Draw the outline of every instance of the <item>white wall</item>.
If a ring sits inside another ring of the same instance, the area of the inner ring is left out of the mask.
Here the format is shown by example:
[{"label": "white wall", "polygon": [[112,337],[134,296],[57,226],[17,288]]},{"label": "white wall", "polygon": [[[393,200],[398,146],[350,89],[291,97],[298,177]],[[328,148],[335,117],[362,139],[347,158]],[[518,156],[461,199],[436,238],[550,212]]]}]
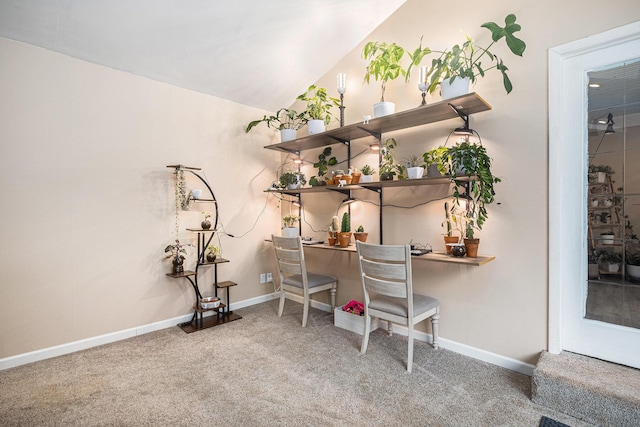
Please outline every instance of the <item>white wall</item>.
[{"label": "white wall", "polygon": [[[517,58],[503,45],[495,47],[508,67],[514,90],[509,96],[504,91],[500,74],[494,71],[478,82],[474,88],[494,109],[471,116],[471,127],[479,132],[494,162],[494,173],[504,181],[496,186],[498,203],[489,207],[489,219],[481,233],[480,254],[496,255],[496,260],[479,268],[414,261],[414,280],[418,291],[441,299],[441,337],[529,363],[535,364],[540,351],[547,348],[548,323],[548,214],[547,197],[548,185],[557,185],[547,182],[548,138],[547,133],[547,52],[552,47],[639,20],[640,11],[635,1],[615,1],[607,5],[605,14],[600,3],[593,1],[531,1],[514,3],[504,0],[485,2],[464,1],[444,8],[456,16],[448,18],[445,11],[432,9],[430,4],[417,0],[410,0],[317,83],[335,94],[336,73],[347,72],[348,88],[345,95],[346,123],[361,121],[364,114],[371,114],[372,104],[380,99],[379,84],[362,85],[366,63],[361,57],[362,47],[367,41],[394,42],[410,50],[415,49],[424,34],[423,45],[439,50],[464,41],[464,32],[485,45],[490,41],[490,32],[479,27],[483,22],[492,21],[502,24],[507,13],[515,13],[523,29],[517,35],[528,44],[523,58]],[[437,250],[443,250],[440,224],[443,219],[443,201],[434,201],[411,210],[385,207],[384,243],[429,242]],[[458,119],[386,135],[398,139],[397,160],[444,143],[449,130],[462,124]],[[340,278],[338,297],[340,303],[361,296],[356,273],[355,256],[316,251],[313,261],[318,269],[331,264]],[[416,71],[410,84],[398,79],[388,84],[385,100],[395,101],[398,111],[415,107],[421,102]],[[306,215],[315,229],[326,228],[340,200],[338,196],[327,196],[321,201],[312,195],[305,197]],[[389,190],[385,203],[408,206],[442,197],[441,188]],[[362,202],[353,215],[352,225],[369,224],[370,237],[377,241],[377,209]],[[435,93],[426,100],[433,103],[441,98]],[[366,191],[356,193],[356,197],[372,198]],[[352,152],[359,153],[364,145],[355,145]],[[367,154],[366,162],[375,161],[374,156]],[[313,169],[307,166],[307,176],[313,174]],[[308,160],[316,160],[313,152]],[[312,234],[308,228],[302,234]]]},{"label": "white wall", "polygon": [[[276,203],[262,192],[274,178],[278,155],[262,148],[274,135],[258,130],[246,136],[242,126],[265,112],[89,63],[21,43],[0,38],[0,151],[1,239],[0,260],[0,358],[49,347],[164,320],[189,313],[194,302],[193,290],[186,280],[169,279],[170,263],[164,259],[163,248],[175,238],[173,174],[165,165],[180,164],[202,168],[220,204],[221,218],[226,232],[243,238],[221,237],[223,256],[233,261],[219,267],[220,279],[238,282],[232,293],[232,302],[264,294],[265,286],[257,284],[258,273],[271,270],[271,253],[262,240],[280,224]],[[195,243],[195,237],[183,229],[200,225],[200,208],[196,206],[192,212],[181,213],[181,240]],[[204,291],[211,291],[212,270],[203,277]],[[192,267],[196,259],[192,251],[187,267]],[[253,231],[254,223],[267,204]]]}]

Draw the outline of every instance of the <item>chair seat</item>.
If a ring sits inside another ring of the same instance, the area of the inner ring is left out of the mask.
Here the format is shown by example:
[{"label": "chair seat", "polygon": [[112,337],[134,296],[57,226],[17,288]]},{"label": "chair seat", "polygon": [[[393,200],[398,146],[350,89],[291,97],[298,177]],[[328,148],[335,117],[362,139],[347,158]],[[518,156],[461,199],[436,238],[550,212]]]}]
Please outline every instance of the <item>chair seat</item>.
[{"label": "chair seat", "polygon": [[[408,317],[408,312],[407,299],[403,298],[398,298],[381,295],[379,295],[372,298],[369,304],[369,308],[403,317]],[[426,312],[433,309],[439,305],[438,299],[431,297],[413,293],[414,316],[417,317]]]},{"label": "chair seat", "polygon": [[[308,272],[307,274],[308,284],[309,288],[311,288],[337,282],[337,278],[333,276],[320,274],[316,273]],[[290,286],[294,286],[302,289],[303,285],[302,276],[299,274],[286,277],[283,281],[283,283]]]}]

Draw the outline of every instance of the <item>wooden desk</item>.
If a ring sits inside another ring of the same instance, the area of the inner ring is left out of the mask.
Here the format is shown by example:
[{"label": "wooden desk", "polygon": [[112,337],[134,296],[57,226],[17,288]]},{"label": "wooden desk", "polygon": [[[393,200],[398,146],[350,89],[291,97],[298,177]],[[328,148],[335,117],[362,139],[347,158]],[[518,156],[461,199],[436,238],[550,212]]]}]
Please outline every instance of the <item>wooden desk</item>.
[{"label": "wooden desk", "polygon": [[[479,256],[476,258],[462,257],[460,258],[449,255],[443,252],[433,252],[428,254],[417,256],[412,256],[412,261],[419,261],[440,262],[451,263],[475,266],[480,266],[494,260],[496,256]],[[351,244],[346,248],[342,248],[338,246],[331,246],[325,243],[321,244],[315,244],[311,245],[303,244],[304,248],[336,251],[353,252],[357,252],[355,244]]]}]

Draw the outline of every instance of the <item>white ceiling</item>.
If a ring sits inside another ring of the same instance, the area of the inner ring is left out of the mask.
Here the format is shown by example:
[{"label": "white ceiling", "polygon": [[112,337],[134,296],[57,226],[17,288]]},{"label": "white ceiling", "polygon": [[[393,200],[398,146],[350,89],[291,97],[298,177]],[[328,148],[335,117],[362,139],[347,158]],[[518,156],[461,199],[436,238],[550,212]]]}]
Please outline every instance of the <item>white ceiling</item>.
[{"label": "white ceiling", "polygon": [[297,95],[322,76],[407,0],[241,0],[229,1],[197,0],[0,0],[0,36],[28,43],[77,58],[182,87],[271,111],[291,104]]}]

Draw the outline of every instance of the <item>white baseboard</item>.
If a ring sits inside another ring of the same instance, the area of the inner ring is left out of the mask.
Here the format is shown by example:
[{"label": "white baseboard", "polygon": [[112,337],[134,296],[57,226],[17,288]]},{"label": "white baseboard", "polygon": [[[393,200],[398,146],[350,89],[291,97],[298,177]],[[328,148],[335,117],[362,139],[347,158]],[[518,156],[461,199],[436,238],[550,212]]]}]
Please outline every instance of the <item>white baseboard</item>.
[{"label": "white baseboard", "polygon": [[[129,329],[30,352],[0,359],[0,370],[3,370],[94,347],[164,329],[189,321],[194,314],[190,313],[185,315]],[[532,377],[534,366],[521,361],[439,337],[439,343],[442,348],[521,373]],[[271,293],[230,304],[230,309],[235,310],[279,298],[278,294]],[[331,312],[331,305],[311,300],[311,306],[323,311]],[[431,334],[417,331],[414,338],[424,342],[431,342]],[[406,336],[408,332],[406,327],[394,325],[393,332]],[[381,321],[380,329],[387,329],[386,322]],[[295,296],[291,298],[302,303],[302,297]],[[207,314],[212,316],[213,312]]]}]

